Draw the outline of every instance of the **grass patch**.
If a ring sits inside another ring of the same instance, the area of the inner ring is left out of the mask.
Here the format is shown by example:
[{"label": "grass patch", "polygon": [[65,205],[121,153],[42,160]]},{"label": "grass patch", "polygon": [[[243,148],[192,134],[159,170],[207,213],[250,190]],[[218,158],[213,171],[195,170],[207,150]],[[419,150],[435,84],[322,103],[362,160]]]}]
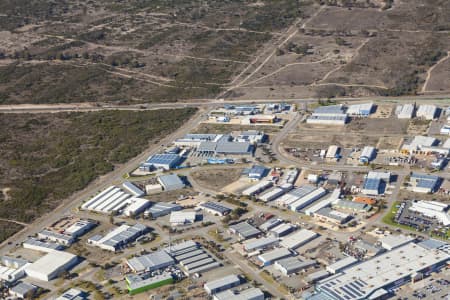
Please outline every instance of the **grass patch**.
[{"label": "grass patch", "polygon": [[0,243],[4,241],[8,238],[16,233],[22,229],[24,227],[16,223],[8,222],[4,221],[0,221]]}]

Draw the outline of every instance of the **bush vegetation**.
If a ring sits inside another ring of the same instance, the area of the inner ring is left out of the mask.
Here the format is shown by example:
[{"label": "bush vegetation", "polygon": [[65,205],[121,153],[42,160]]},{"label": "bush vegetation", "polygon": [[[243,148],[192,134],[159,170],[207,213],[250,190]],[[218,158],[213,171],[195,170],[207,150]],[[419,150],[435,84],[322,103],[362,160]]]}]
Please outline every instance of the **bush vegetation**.
[{"label": "bush vegetation", "polygon": [[128,111],[109,111],[82,113],[32,114],[4,114],[0,116],[0,145],[0,173],[4,176],[0,177],[0,187],[11,187],[9,200],[0,202],[0,218],[5,218],[28,222],[55,208],[63,200],[76,191],[81,190],[97,177],[113,170],[116,165],[123,163],[145,150],[151,141],[156,140],[181,126],[196,110],[192,108],[185,109],[145,111],[136,112]]}]

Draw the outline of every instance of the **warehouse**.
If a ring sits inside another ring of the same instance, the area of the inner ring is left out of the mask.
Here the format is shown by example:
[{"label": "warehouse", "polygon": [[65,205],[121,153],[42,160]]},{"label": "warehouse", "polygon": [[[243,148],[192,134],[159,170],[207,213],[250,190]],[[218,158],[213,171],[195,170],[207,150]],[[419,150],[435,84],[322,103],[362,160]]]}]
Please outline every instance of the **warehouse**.
[{"label": "warehouse", "polygon": [[192,224],[197,220],[197,216],[195,211],[172,211],[170,215],[170,219],[169,222],[170,222],[172,226],[179,226]]},{"label": "warehouse", "polygon": [[134,217],[144,212],[151,204],[152,203],[148,200],[143,198],[138,198],[134,197],[127,199],[127,205],[122,214],[128,217]]},{"label": "warehouse", "polygon": [[450,226],[450,216],[448,212],[450,206],[447,204],[435,201],[429,201],[421,200],[419,201],[412,201],[412,206],[409,207],[409,210],[414,211],[426,216],[437,219],[441,223],[445,226]]},{"label": "warehouse", "polygon": [[126,189],[129,193],[135,197],[140,197],[145,195],[145,192],[132,183],[128,181],[125,181],[122,185],[122,187]]},{"label": "warehouse", "polygon": [[274,200],[280,197],[285,194],[288,190],[280,187],[273,187],[265,192],[259,195],[258,195],[257,199],[262,201],[265,202],[269,202]]},{"label": "warehouse", "polygon": [[272,235],[279,238],[284,236],[292,232],[296,229],[296,227],[290,223],[283,223],[285,224],[281,224],[271,229],[269,232]]},{"label": "warehouse", "polygon": [[413,237],[404,235],[403,234],[397,235],[390,234],[390,235],[384,237],[379,240],[381,242],[381,246],[385,249],[389,251],[409,243],[415,240]]},{"label": "warehouse", "polygon": [[348,121],[348,116],[345,114],[325,115],[316,115],[314,114],[307,118],[306,123],[311,124],[335,125],[345,125]]},{"label": "warehouse", "polygon": [[155,219],[159,217],[167,215],[174,211],[177,211],[182,210],[181,206],[176,204],[164,202],[159,202],[154,204],[149,208],[145,210],[144,215],[152,219]]},{"label": "warehouse", "polygon": [[219,279],[211,281],[210,281],[204,284],[204,288],[208,294],[212,295],[222,291],[227,290],[233,287],[237,286],[241,284],[241,279],[236,275],[229,275]]},{"label": "warehouse", "polygon": [[280,244],[282,246],[289,249],[294,250],[305,244],[318,237],[318,234],[310,230],[304,229],[302,229],[298,231],[283,238]]},{"label": "warehouse", "polygon": [[315,109],[313,113],[314,115],[323,116],[339,114],[343,114],[345,113],[345,109],[343,105],[341,104],[337,105],[334,105],[320,106]]},{"label": "warehouse", "polygon": [[114,252],[123,248],[128,244],[132,242],[142,235],[148,232],[148,228],[144,225],[138,223],[132,226],[125,225],[125,224],[118,227],[103,237],[99,235],[94,236],[88,239],[88,244],[96,246],[102,249]]},{"label": "warehouse", "polygon": [[176,260],[178,256],[193,251],[199,248],[199,245],[195,242],[191,240],[187,240],[189,241],[182,242],[174,245],[170,245],[169,247],[164,248],[164,252],[165,251],[172,256],[175,256]]},{"label": "warehouse", "polygon": [[73,288],[72,288],[68,290],[55,299],[56,300],[82,300],[87,299],[87,297],[88,295],[84,292],[80,290]]},{"label": "warehouse", "polygon": [[38,239],[31,237],[24,241],[22,245],[25,249],[29,249],[42,252],[46,252],[46,253],[57,250],[64,250],[64,246],[61,245],[56,243],[38,240]]},{"label": "warehouse", "polygon": [[201,142],[197,149],[197,152],[207,155],[239,155],[237,156],[246,155],[252,155],[255,147],[251,143],[247,142],[222,141],[221,141],[217,142]]},{"label": "warehouse", "polygon": [[368,163],[374,159],[376,154],[376,150],[375,147],[369,146],[365,146],[362,151],[360,156],[359,159],[360,162],[365,164]]},{"label": "warehouse", "polygon": [[[177,146],[188,147],[197,148],[200,144],[202,142],[206,142],[211,141],[216,142],[221,139],[223,138],[223,135],[211,134],[186,134],[184,137],[179,139],[175,140],[174,144]],[[224,137],[227,138],[229,138],[229,136]]]},{"label": "warehouse", "polygon": [[450,125],[443,125],[440,130],[440,134],[443,135],[450,135]]},{"label": "warehouse", "polygon": [[277,199],[276,202],[284,206],[288,206],[292,203],[311,193],[316,190],[316,187],[309,185],[305,185],[300,187],[290,191],[290,192]]},{"label": "warehouse", "polygon": [[158,181],[165,191],[169,191],[181,189],[185,187],[185,184],[178,175],[174,174],[170,174],[168,175],[162,175],[158,177]]},{"label": "warehouse", "polygon": [[295,257],[287,257],[289,258],[282,259],[275,262],[274,267],[277,271],[278,270],[285,276],[292,275],[290,274],[296,273],[304,269],[308,268],[317,264],[317,262],[313,260],[309,260],[303,261]]},{"label": "warehouse", "polygon": [[330,159],[335,159],[339,158],[340,147],[336,145],[330,145],[327,151],[325,158]]},{"label": "warehouse", "polygon": [[420,105],[416,113],[416,115],[418,118],[422,118],[428,120],[433,120],[436,116],[437,110],[438,110],[436,106],[434,105]]},{"label": "warehouse", "polygon": [[18,284],[13,287],[12,286],[9,290],[9,294],[14,297],[22,299],[32,299],[35,297],[33,297],[38,288],[38,287],[32,284],[24,282],[19,282]]},{"label": "warehouse", "polygon": [[261,234],[261,231],[246,222],[242,222],[229,226],[229,230],[231,234],[234,234],[238,235],[241,240],[244,240],[252,238],[257,236]]},{"label": "warehouse", "polygon": [[189,274],[203,273],[221,266],[220,262],[209,254],[198,244],[192,241],[188,241],[170,247],[169,251],[169,247],[164,250],[171,255],[182,265],[185,270],[185,273]]},{"label": "warehouse", "polygon": [[374,107],[373,103],[365,103],[363,104],[358,104],[350,105],[347,110],[346,113],[351,116],[358,117],[368,117],[373,111]]},{"label": "warehouse", "polygon": [[373,206],[364,203],[360,203],[348,200],[340,199],[340,200],[333,204],[333,208],[337,208],[345,210],[348,210],[356,212],[367,212],[371,210]]},{"label": "warehouse", "polygon": [[22,259],[8,257],[3,255],[0,259],[0,280],[5,282],[12,283],[25,276],[25,268],[31,264],[27,261]]},{"label": "warehouse", "polygon": [[283,223],[283,220],[278,218],[271,218],[259,226],[259,230],[260,229],[265,232],[267,232],[273,228]]},{"label": "warehouse", "polygon": [[65,271],[69,270],[71,268],[78,263],[78,257],[70,253],[59,251],[52,251],[47,254],[25,268],[25,271],[27,275],[35,279],[45,281],[49,281],[55,278]]},{"label": "warehouse", "polygon": [[249,170],[244,172],[248,174],[249,179],[260,180],[268,174],[270,169],[267,168],[263,166],[257,165],[253,165]]},{"label": "warehouse", "polygon": [[249,131],[244,131],[239,134],[236,139],[237,142],[248,142],[252,144],[254,144],[261,143],[265,141],[267,137],[265,133],[261,131],[251,130],[247,130]]},{"label": "warehouse", "polygon": [[297,212],[316,201],[317,200],[323,197],[327,192],[324,188],[320,187],[310,193],[301,198],[294,202],[289,205],[288,208],[293,211]]},{"label": "warehouse", "polygon": [[117,212],[124,208],[130,203],[127,200],[132,196],[129,194],[124,192],[119,188],[113,186],[106,189],[107,193],[101,193],[84,203],[81,207],[82,209],[87,210],[93,211],[101,213],[110,214],[113,212]]},{"label": "warehouse", "polygon": [[315,214],[315,213],[323,208],[330,206],[333,203],[339,201],[339,199],[341,192],[340,188],[334,189],[330,196],[325,199],[320,201],[314,205],[310,207],[305,210],[305,214],[311,216]]},{"label": "warehouse", "polygon": [[320,209],[314,213],[314,217],[315,217],[324,222],[326,222],[334,224],[341,225],[346,223],[352,219],[352,216],[349,214],[337,211],[332,209],[328,207],[325,207]]},{"label": "warehouse", "polygon": [[254,238],[244,242],[243,245],[243,249],[247,252],[251,252],[257,250],[265,250],[272,247],[276,246],[279,242],[279,239],[275,237],[270,236],[268,237],[258,238]]},{"label": "warehouse", "polygon": [[260,182],[259,182],[256,184],[251,186],[243,191],[242,194],[246,196],[253,196],[258,194],[264,191],[273,186],[273,182],[272,181],[264,180]]},{"label": "warehouse", "polygon": [[130,295],[134,295],[159,287],[169,284],[173,283],[173,279],[172,275],[168,273],[163,274],[154,276],[146,278],[142,276],[136,275],[127,275],[125,278],[127,285],[128,290]]},{"label": "warehouse", "polygon": [[289,249],[281,247],[282,248],[276,248],[271,251],[258,255],[258,259],[261,264],[262,267],[265,267],[271,265],[276,261],[287,257],[292,256],[292,254]]},{"label": "warehouse", "polygon": [[434,137],[422,136],[415,136],[411,142],[409,143],[404,143],[402,146],[401,151],[406,154],[409,154],[423,152],[429,152],[425,149],[435,148],[439,141],[435,138]]},{"label": "warehouse", "polygon": [[357,259],[352,256],[348,256],[348,257],[341,259],[327,266],[326,269],[329,273],[334,274],[340,273],[342,271],[354,265],[359,262]]},{"label": "warehouse", "polygon": [[207,201],[209,202],[201,203],[199,206],[199,208],[211,214],[221,216],[225,216],[229,214],[232,210],[232,209],[219,203],[215,202]]},{"label": "warehouse", "polygon": [[250,288],[243,291],[241,291],[237,294],[231,290],[226,290],[222,292],[218,293],[214,295],[213,300],[264,300],[265,298],[264,293],[258,288]]},{"label": "warehouse", "polygon": [[75,242],[75,238],[69,235],[52,231],[45,229],[37,233],[39,239],[47,240],[55,242],[62,245],[69,246],[73,243]]},{"label": "warehouse", "polygon": [[133,272],[137,273],[146,272],[151,272],[157,270],[162,269],[175,264],[174,260],[167,252],[163,251],[158,251],[145,255],[131,258],[126,261],[127,264]]},{"label": "warehouse", "polygon": [[413,192],[422,193],[431,193],[435,192],[438,188],[439,184],[441,180],[439,176],[431,175],[421,174],[413,172],[410,177],[410,181],[411,189]]},{"label": "warehouse", "polygon": [[365,177],[365,178],[361,192],[366,195],[379,195],[384,194],[386,187],[386,185],[390,183],[391,173],[389,172],[378,172],[370,171]]},{"label": "warehouse", "polygon": [[378,293],[386,293],[407,283],[412,280],[415,276],[423,276],[423,274],[432,272],[446,265],[450,256],[442,251],[436,250],[428,250],[413,243],[409,243],[403,246],[379,255],[369,260],[357,264],[331,277],[321,281],[316,286],[316,290],[328,299],[333,299],[337,300],[346,299],[371,299],[372,296]]},{"label": "warehouse", "polygon": [[410,119],[414,117],[415,109],[415,105],[413,104],[406,104],[404,105],[400,105],[396,107],[396,114],[399,120],[400,119]]},{"label": "warehouse", "polygon": [[152,166],[154,168],[168,170],[170,170],[176,167],[181,163],[182,157],[181,157],[177,154],[155,154],[147,159],[147,160],[143,165],[147,167],[148,169],[148,166]]}]

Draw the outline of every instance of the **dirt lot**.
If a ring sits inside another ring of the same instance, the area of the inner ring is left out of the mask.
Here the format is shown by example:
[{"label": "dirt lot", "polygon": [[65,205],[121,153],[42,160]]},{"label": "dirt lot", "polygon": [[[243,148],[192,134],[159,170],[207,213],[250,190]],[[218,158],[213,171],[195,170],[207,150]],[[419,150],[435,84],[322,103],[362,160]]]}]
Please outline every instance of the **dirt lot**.
[{"label": "dirt lot", "polygon": [[242,168],[222,168],[224,169],[204,170],[199,170],[192,173],[191,175],[198,184],[214,190],[219,191],[226,186],[239,179],[242,172]]}]

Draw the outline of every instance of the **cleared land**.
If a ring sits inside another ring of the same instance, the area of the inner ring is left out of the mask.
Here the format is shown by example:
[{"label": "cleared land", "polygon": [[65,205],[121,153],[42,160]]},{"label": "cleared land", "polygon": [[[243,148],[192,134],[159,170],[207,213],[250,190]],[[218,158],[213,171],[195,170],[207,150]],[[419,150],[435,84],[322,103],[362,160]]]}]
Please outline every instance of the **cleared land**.
[{"label": "cleared land", "polygon": [[0,199],[0,218],[15,220],[27,223],[53,209],[64,199],[76,191],[81,190],[97,177],[107,173],[119,164],[124,163],[146,149],[151,142],[156,143],[158,139],[181,126],[197,110],[193,109],[180,109],[176,110],[165,110],[134,112],[128,111],[111,111],[84,113],[66,113],[33,115],[27,114],[21,115],[5,114],[0,116],[0,126],[3,130],[0,134],[0,174],[0,188],[9,188],[8,199]]},{"label": "cleared land", "polygon": [[239,179],[242,172],[242,168],[222,168],[224,169],[204,170],[194,171],[191,175],[194,179],[199,185],[203,186],[219,191],[226,186]]},{"label": "cleared land", "polygon": [[32,1],[21,0],[0,2],[0,103],[117,102],[121,103],[174,101],[189,99],[222,97],[227,98],[282,98],[352,96],[413,94],[417,92],[448,92],[446,61],[442,61],[450,49],[448,12],[450,8],[450,2],[445,0],[365,0],[339,1],[321,0],[293,1],[288,0],[174,1],[85,1]]}]

